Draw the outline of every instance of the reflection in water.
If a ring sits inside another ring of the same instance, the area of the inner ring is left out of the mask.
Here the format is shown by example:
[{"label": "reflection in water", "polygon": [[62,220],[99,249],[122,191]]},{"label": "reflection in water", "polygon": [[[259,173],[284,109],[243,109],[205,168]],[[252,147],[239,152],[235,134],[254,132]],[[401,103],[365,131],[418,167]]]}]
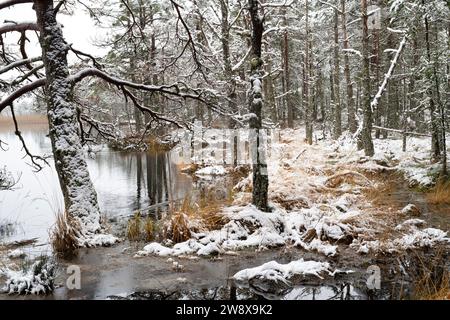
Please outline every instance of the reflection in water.
[{"label": "reflection in water", "polygon": [[[179,172],[176,163],[176,158],[169,153],[146,153],[113,151],[104,145],[93,157],[88,159],[88,167],[94,184],[98,194],[99,203],[103,213],[109,218],[128,216],[139,209],[144,213],[154,213],[160,216],[169,203],[182,198],[191,191],[193,179]],[[2,233],[2,240],[12,241],[27,238],[39,238],[40,242],[46,243],[48,238],[48,231],[54,223],[56,213],[63,208],[62,197],[59,187],[57,175],[52,163],[50,167],[45,167],[41,172],[36,173],[26,164],[27,160],[22,158],[24,153],[21,149],[20,142],[11,131],[0,129],[0,140],[8,143],[8,150],[0,153],[0,166],[5,166],[15,175],[21,174],[21,180],[16,191],[0,191],[0,221],[4,220],[21,226],[15,234]],[[50,139],[46,136],[48,131],[45,125],[23,128],[23,136],[31,152],[38,155],[51,153]]]},{"label": "reflection in water", "polygon": [[343,283],[337,286],[300,286],[292,288],[290,292],[286,295],[275,295],[267,296],[256,291],[251,288],[243,287],[225,286],[201,289],[189,289],[191,290],[180,289],[173,291],[151,290],[139,291],[124,295],[111,295],[107,298],[114,300],[362,300],[367,298],[363,293],[355,289],[351,284]]}]

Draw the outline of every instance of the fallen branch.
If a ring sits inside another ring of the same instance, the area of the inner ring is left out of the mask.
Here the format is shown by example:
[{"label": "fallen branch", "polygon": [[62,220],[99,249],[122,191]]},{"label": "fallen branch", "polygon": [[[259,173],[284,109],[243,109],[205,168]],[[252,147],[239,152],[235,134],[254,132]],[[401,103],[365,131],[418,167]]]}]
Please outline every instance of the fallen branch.
[{"label": "fallen branch", "polygon": [[388,128],[376,126],[373,126],[373,129],[385,131],[390,132],[400,133],[405,135],[409,135],[427,137],[431,137],[431,135],[421,133],[411,132],[401,130],[397,129]]}]

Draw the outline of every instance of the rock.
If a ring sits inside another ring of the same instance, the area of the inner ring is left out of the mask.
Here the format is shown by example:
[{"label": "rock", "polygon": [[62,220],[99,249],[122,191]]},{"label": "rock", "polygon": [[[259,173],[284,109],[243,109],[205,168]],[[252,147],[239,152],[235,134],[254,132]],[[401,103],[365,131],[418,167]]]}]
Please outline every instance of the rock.
[{"label": "rock", "polygon": [[411,216],[416,216],[414,217],[421,216],[421,212],[419,208],[416,205],[412,204],[408,204],[408,205],[404,207],[401,211],[401,213]]}]

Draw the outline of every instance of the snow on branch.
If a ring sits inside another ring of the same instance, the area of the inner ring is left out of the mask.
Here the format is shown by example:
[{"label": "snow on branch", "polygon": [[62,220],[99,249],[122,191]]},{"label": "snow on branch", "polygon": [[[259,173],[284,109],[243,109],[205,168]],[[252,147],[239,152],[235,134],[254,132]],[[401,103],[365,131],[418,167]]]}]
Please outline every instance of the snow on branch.
[{"label": "snow on branch", "polygon": [[402,40],[391,63],[390,67],[388,71],[385,75],[384,80],[379,89],[372,102],[371,101],[371,106],[372,112],[378,105],[378,103],[382,96],[387,86],[389,81],[393,74],[395,68],[397,64],[399,58],[406,44],[407,38],[406,34]]},{"label": "snow on branch", "polygon": [[0,74],[2,74],[11,70],[12,69],[17,68],[24,65],[38,61],[42,60],[42,58],[40,57],[36,57],[32,58],[29,58],[20,60],[13,62],[6,66],[0,69]]},{"label": "snow on branch", "polygon": [[252,48],[250,47],[247,51],[245,55],[243,57],[236,65],[232,67],[232,71],[236,71],[241,68],[241,67],[250,55],[251,53]]},{"label": "snow on branch", "polygon": [[373,128],[379,130],[383,131],[399,133],[412,136],[429,137],[432,135],[420,133],[415,132],[411,132],[397,129],[387,128],[374,125]]},{"label": "snow on branch", "polygon": [[261,6],[263,8],[274,8],[291,7],[294,2],[293,0],[289,1],[285,0],[284,2],[278,2],[280,3],[275,2],[271,3],[262,3]]},{"label": "snow on branch", "polygon": [[404,34],[408,31],[405,30],[395,29],[389,27],[386,29],[390,32],[395,33]]},{"label": "snow on branch", "polygon": [[353,49],[342,49],[343,52],[349,53],[357,55],[362,58],[362,55],[360,51]]},{"label": "snow on branch", "polygon": [[343,14],[342,10],[341,10],[336,6],[328,2],[319,0],[318,2],[322,4],[326,5],[330,7],[334,10],[338,12],[339,14]]},{"label": "snow on branch", "polygon": [[[370,105],[372,112],[374,112],[374,110],[378,105],[380,99],[385,91],[389,81],[393,74],[394,70],[396,66],[401,53],[403,50],[406,44],[407,38],[406,34],[405,34],[397,50],[393,60],[392,59],[390,67],[388,71],[385,75],[384,80],[380,87],[379,88],[377,93],[372,101]],[[354,138],[358,137],[363,129],[363,123],[361,122],[353,136]]]},{"label": "snow on branch", "polygon": [[1,100],[0,103],[0,112],[1,112],[7,107],[11,105],[14,101],[27,93],[45,85],[46,81],[46,79],[45,78],[41,78],[25,85],[16,90],[6,97]]},{"label": "snow on branch", "polygon": [[159,86],[140,84],[121,79],[108,74],[105,72],[95,68],[87,68],[69,77],[69,81],[74,84],[79,82],[85,78],[94,76],[102,79],[110,83],[121,87],[123,86],[132,88],[138,90],[154,92],[158,92],[169,95],[178,96],[185,99],[189,98],[196,100],[203,100],[201,96],[202,96],[203,92],[198,92],[198,90],[189,88],[185,85],[183,85],[184,89],[190,90],[196,93],[182,92],[182,88],[179,83],[175,83],[170,85],[163,85]]},{"label": "snow on branch", "polygon": [[10,7],[14,5],[26,3],[33,3],[33,0],[5,0],[0,2],[0,10],[5,8]]},{"label": "snow on branch", "polygon": [[38,27],[36,23],[34,22],[23,22],[21,23],[10,22],[0,25],[0,34],[2,34],[15,31],[19,32],[28,31],[26,30],[38,31]]}]

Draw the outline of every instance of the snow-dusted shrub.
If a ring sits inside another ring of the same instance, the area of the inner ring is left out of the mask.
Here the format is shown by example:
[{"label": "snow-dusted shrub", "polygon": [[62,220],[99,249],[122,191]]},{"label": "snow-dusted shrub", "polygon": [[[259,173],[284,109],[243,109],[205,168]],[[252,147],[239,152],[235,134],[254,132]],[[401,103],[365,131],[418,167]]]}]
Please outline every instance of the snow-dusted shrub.
[{"label": "snow-dusted shrub", "polygon": [[7,280],[5,286],[2,291],[3,291],[9,294],[15,294],[24,295],[28,294],[43,295],[52,293],[54,289],[54,283],[56,272],[56,265],[54,261],[48,257],[44,256],[30,266],[26,267],[22,270],[18,271],[8,270],[1,272],[6,276]]}]

